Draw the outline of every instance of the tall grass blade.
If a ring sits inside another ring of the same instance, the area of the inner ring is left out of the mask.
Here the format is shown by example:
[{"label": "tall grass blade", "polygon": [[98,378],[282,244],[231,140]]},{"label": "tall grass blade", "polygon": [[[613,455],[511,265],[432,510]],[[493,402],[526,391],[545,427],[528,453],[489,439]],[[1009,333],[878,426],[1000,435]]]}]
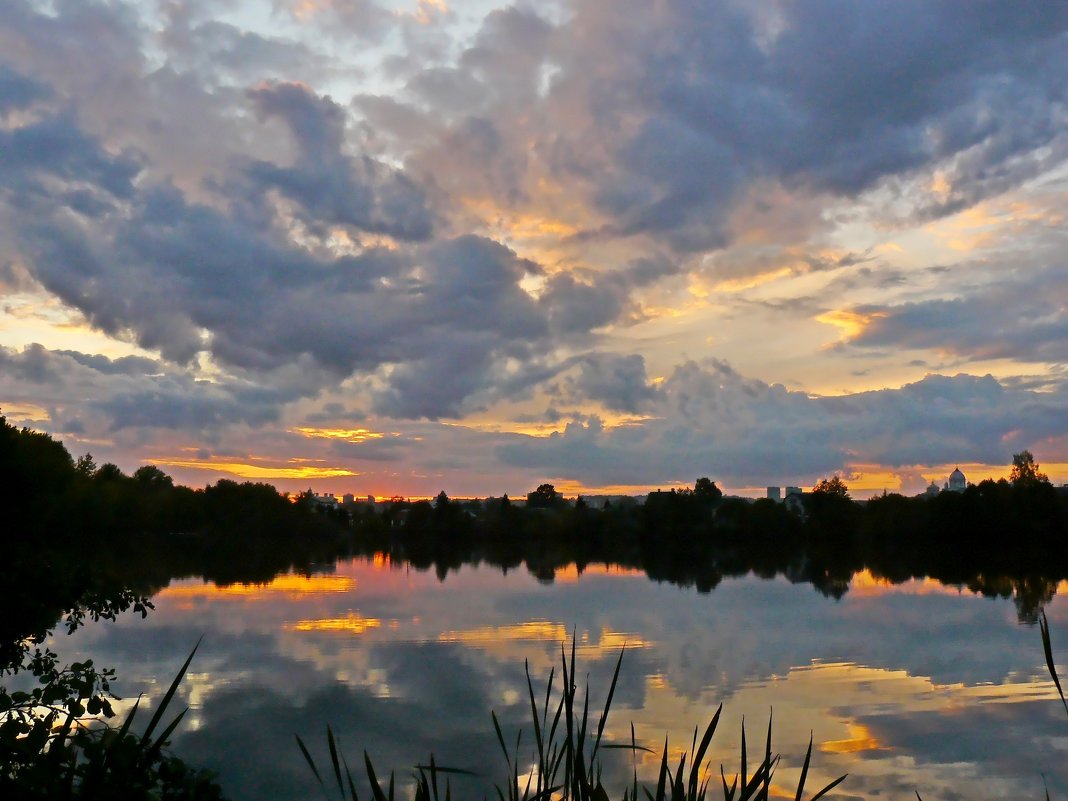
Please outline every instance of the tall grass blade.
[{"label": "tall grass blade", "polygon": [[142,747],[146,746],[151,736],[173,698],[192,660],[202,641],[203,636],[201,636],[178,672],[160,703],[143,734],[140,742]]},{"label": "tall grass blade", "polygon": [[494,711],[491,710],[491,715],[494,725],[495,730],[500,746],[508,764],[510,771],[511,767],[511,763],[508,750],[504,740],[502,731]]},{"label": "tall grass blade", "polygon": [[[765,763],[770,765],[772,761],[771,748],[773,710],[769,710],[769,718],[767,735],[766,740]],[[769,771],[766,776],[763,791],[763,798],[768,800],[770,789],[770,780],[771,776]]]},{"label": "tall grass blade", "polygon": [[476,771],[466,769],[449,767],[433,764],[433,756],[430,765],[419,764],[414,767],[420,770],[432,770],[439,774],[452,774],[476,777],[482,775]]},{"label": "tall grass blade", "polygon": [[686,758],[686,754],[682,754],[672,785],[672,797],[682,799],[684,796],[683,777],[685,768]]},{"label": "tall grass blade", "polygon": [[826,786],[814,795],[810,801],[818,801],[818,799],[822,797],[847,778],[848,774],[844,774],[833,781]]},{"label": "tall grass blade", "polygon": [[377,778],[371,761],[367,752],[364,750],[365,764],[367,773],[373,797],[377,801],[387,801],[387,798],[380,785]]},{"label": "tall grass blade", "polygon": [[733,801],[734,796],[737,789],[738,776],[734,777],[729,788],[726,781],[725,774],[721,764],[721,778],[722,780],[724,797],[725,801]]},{"label": "tall grass blade", "polygon": [[[714,716],[706,728],[700,744],[694,753],[689,784],[689,801],[695,801],[700,769],[706,753],[718,724],[723,709],[721,703]],[[695,737],[697,731],[695,727]]]},{"label": "tall grass blade", "polygon": [[747,761],[747,747],[745,729],[743,716],[741,724],[741,741],[740,764],[740,777],[741,785],[744,789],[748,782]]},{"label": "tall grass blade", "polygon": [[135,716],[139,709],[139,705],[143,695],[139,695],[133,706],[130,710],[125,719],[110,747],[116,742],[120,742],[126,736],[130,729]]},{"label": "tall grass blade", "polygon": [[177,727],[188,710],[187,708],[178,714],[165,729],[161,735],[156,740],[147,750],[144,755],[144,760],[147,765],[153,762],[162,749],[167,740]]},{"label": "tall grass blade", "polygon": [[350,794],[350,801],[359,801],[358,796],[352,777],[351,772],[344,755],[342,755],[342,761],[345,771],[346,779]]},{"label": "tall grass blade", "polygon": [[300,736],[295,734],[295,738],[301,752],[310,768],[320,785],[325,790],[325,785],[312,757],[311,756]]},{"label": "tall grass blade", "polygon": [[620,651],[615,668],[604,707],[600,718],[598,722],[596,738],[593,749],[591,753],[591,763],[596,756],[599,747],[601,743],[603,733],[616,688],[623,658],[626,646],[625,642]]},{"label": "tall grass blade", "polygon": [[1068,712],[1068,701],[1062,688],[1054,663],[1048,621],[1044,611],[1045,610],[1041,610],[1039,620],[1040,630],[1047,667],[1057,689],[1067,714]]},{"label": "tall grass blade", "polygon": [[656,801],[664,801],[665,797],[665,788],[669,772],[668,769],[668,741],[666,736],[665,738],[662,759],[659,773],[656,797]]},{"label": "tall grass blade", "polygon": [[344,787],[336,743],[331,727],[327,725],[327,733],[328,747],[334,773],[337,783],[340,795],[344,798]]},{"label": "tall grass blade", "polygon": [[813,743],[813,735],[810,731],[810,741],[803,764],[795,797],[795,801],[802,801],[803,791],[806,780],[811,758]]},{"label": "tall grass blade", "polygon": [[633,722],[631,722],[631,738],[632,754],[633,776],[633,790],[632,797],[633,801],[638,801],[638,786],[636,764],[637,766],[636,743],[635,731]]},{"label": "tall grass blade", "polygon": [[542,727],[539,720],[533,686],[529,669],[529,660],[524,660],[525,671],[528,687],[528,693],[531,710],[531,716],[534,727],[535,744],[537,751],[537,762],[539,775],[536,790],[541,790],[542,776],[546,768],[545,753],[545,744],[543,738]]}]

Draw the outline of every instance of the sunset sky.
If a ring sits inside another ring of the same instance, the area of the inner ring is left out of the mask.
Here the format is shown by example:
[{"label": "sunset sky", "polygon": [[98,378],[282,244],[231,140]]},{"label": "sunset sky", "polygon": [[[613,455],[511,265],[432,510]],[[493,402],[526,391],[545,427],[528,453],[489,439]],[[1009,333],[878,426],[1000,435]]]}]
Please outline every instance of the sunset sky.
[{"label": "sunset sky", "polygon": [[10,422],[51,432],[72,451],[131,470],[151,462],[194,487],[226,477],[356,495],[523,494],[545,480],[566,491],[640,492],[709,476],[729,492],[755,494],[767,485],[808,485],[837,471],[861,498],[885,489],[915,494],[959,465],[972,481],[1005,475],[1013,453],[1028,448],[1056,484],[1068,482],[1068,2],[1052,1],[581,0],[506,4],[481,0],[5,0],[0,7],[0,409]]}]

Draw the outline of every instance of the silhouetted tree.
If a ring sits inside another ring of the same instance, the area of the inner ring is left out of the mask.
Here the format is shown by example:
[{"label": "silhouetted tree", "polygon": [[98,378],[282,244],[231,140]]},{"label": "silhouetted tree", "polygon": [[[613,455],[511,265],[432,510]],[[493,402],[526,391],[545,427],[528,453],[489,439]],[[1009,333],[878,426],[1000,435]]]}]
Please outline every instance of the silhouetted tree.
[{"label": "silhouetted tree", "polygon": [[836,474],[828,479],[822,479],[817,483],[813,489],[813,493],[830,495],[845,498],[849,498],[849,493],[848,488],[844,481]]},{"label": "silhouetted tree", "polygon": [[693,492],[696,497],[705,502],[715,503],[722,499],[723,494],[713,481],[706,477],[701,477],[696,480]]},{"label": "silhouetted tree", "polygon": [[552,484],[544,483],[535,490],[527,495],[527,506],[530,508],[555,508],[559,506],[563,503],[563,498],[556,492],[555,488]]},{"label": "silhouetted tree", "polygon": [[1034,458],[1029,450],[1025,450],[1013,455],[1010,477],[1011,484],[1019,486],[1040,483],[1048,483],[1048,477],[1039,471],[1039,465],[1035,463]]}]

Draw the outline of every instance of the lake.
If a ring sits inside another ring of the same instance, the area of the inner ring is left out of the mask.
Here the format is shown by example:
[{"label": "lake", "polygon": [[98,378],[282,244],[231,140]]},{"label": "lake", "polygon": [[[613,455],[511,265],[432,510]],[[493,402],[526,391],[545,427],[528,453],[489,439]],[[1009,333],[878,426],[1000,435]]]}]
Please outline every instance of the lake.
[{"label": "lake", "polygon": [[[695,726],[703,728],[722,701],[725,710],[712,747],[712,764],[737,773],[741,724],[745,721],[751,760],[763,753],[769,714],[773,712],[773,750],[782,754],[773,787],[792,798],[810,733],[815,744],[806,797],[836,776],[850,774],[832,797],[937,799],[1044,798],[1043,774],[1053,798],[1068,796],[1068,719],[1045,668],[1038,627],[1019,623],[1014,603],[923,580],[888,586],[861,572],[839,600],[781,578],[726,578],[710,593],[653,581],[642,572],[598,566],[558,571],[551,583],[520,570],[468,565],[443,577],[380,557],[339,561],[332,572],[312,576],[284,575],[267,584],[220,587],[197,580],[176,581],[155,596],[156,609],[144,620],[129,615],[54,640],[64,660],[91,656],[98,665],[118,668],[117,693],[158,699],[201,634],[204,638],[182,689],[182,700],[191,707],[173,749],[192,763],[214,769],[231,798],[260,800],[323,797],[293,738],[299,733],[324,768],[328,764],[325,729],[331,725],[351,766],[361,776],[365,748],[380,774],[396,769],[399,782],[432,753],[439,764],[476,770],[482,777],[452,779],[461,796],[496,797],[492,785],[507,776],[489,712],[495,711],[510,745],[523,726],[520,754],[529,755],[532,737],[524,662],[540,695],[554,665],[559,673],[561,644],[576,635],[580,689],[590,675],[591,708],[600,712],[621,647],[626,649],[607,731],[615,742],[629,742],[632,722],[639,742],[657,753],[640,755],[639,775],[655,775],[665,735],[674,756],[689,749]],[[1046,608],[1059,664],[1068,664],[1068,610],[1063,587]],[[620,799],[634,766],[628,750],[606,751],[605,786]]]}]

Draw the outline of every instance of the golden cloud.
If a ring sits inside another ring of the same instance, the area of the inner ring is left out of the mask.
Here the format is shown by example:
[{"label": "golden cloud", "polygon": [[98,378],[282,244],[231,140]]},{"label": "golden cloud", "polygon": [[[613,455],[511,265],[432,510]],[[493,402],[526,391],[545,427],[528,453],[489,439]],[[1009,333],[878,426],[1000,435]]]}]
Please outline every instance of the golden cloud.
[{"label": "golden cloud", "polygon": [[250,464],[246,463],[195,459],[152,458],[146,461],[158,465],[199,470],[220,471],[248,479],[311,479],[358,476],[359,473],[341,467],[322,467],[307,465],[296,467],[288,467]]}]

